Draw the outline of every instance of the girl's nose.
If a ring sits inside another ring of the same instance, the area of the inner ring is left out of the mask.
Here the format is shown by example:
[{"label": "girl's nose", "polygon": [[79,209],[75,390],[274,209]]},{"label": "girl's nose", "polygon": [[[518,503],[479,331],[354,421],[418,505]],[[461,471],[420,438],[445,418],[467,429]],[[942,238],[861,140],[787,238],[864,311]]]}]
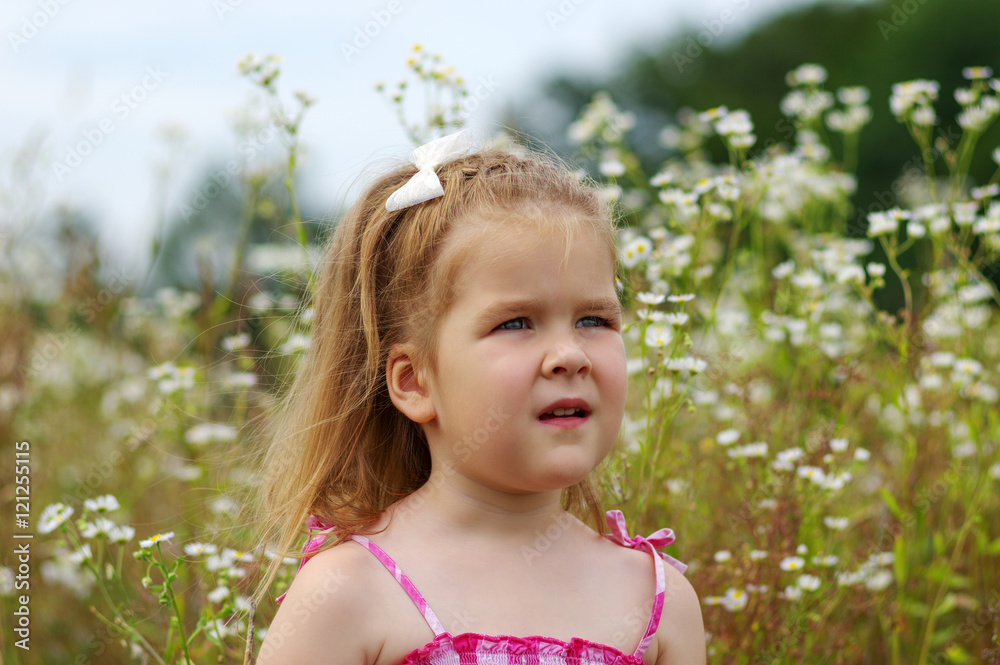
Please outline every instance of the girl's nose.
[{"label": "girl's nose", "polygon": [[574,340],[563,339],[555,343],[548,353],[544,361],[543,370],[546,375],[574,375],[589,372],[592,366],[589,357],[582,347]]}]

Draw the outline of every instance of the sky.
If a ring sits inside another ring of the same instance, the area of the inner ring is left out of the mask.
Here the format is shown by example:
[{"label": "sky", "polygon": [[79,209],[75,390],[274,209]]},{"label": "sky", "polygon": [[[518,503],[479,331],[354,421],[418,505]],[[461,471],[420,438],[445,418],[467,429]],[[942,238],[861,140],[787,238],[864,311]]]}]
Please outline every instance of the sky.
[{"label": "sky", "polygon": [[182,206],[193,202],[208,170],[251,151],[233,126],[249,107],[253,86],[237,72],[237,63],[248,54],[280,56],[279,95],[290,105],[295,91],[303,90],[316,100],[302,122],[301,198],[315,210],[333,212],[352,199],[352,185],[365,167],[384,157],[405,157],[413,147],[384,98],[373,90],[377,81],[395,82],[407,74],[405,63],[415,43],[443,57],[480,95],[467,124],[479,141],[494,133],[501,110],[515,104],[529,113],[543,83],[556,74],[608,76],[635,46],[651,48],[685,28],[714,29],[711,40],[733,40],[770,15],[806,4],[810,0],[662,0],[658,1],[552,0],[459,3],[442,0],[353,0],[347,3],[312,0],[178,0],[157,3],[103,0],[4,0],[0,15],[4,39],[0,49],[0,156],[0,190],[19,193],[27,203],[12,224],[31,225],[61,205],[81,210],[96,224],[109,262],[141,266],[159,217],[176,217]]}]

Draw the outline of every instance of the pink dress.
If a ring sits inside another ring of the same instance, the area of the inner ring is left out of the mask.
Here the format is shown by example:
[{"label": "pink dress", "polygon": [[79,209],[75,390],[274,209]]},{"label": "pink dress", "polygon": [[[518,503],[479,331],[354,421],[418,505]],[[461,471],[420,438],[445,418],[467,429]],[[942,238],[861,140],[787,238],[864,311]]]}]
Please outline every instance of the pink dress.
[{"label": "pink dress", "polygon": [[[669,529],[661,529],[646,537],[629,537],[621,510],[610,510],[605,514],[611,533],[604,536],[623,546],[649,552],[654,558],[655,582],[653,605],[646,629],[637,647],[630,655],[613,647],[573,637],[569,642],[542,636],[521,637],[505,635],[486,635],[468,632],[452,635],[446,631],[422,595],[394,561],[378,546],[362,535],[350,535],[352,539],[367,548],[387,569],[402,587],[422,614],[435,636],[432,641],[408,654],[400,665],[643,665],[642,656],[652,641],[660,620],[665,594],[664,559],[683,574],[687,565],[655,549],[672,544],[675,534]],[[306,524],[312,529],[323,529],[321,533],[308,541],[304,549],[305,554],[317,551],[326,535],[334,529],[312,516]],[[307,556],[302,559],[299,568],[308,560]],[[276,600],[283,600],[284,594]]]}]

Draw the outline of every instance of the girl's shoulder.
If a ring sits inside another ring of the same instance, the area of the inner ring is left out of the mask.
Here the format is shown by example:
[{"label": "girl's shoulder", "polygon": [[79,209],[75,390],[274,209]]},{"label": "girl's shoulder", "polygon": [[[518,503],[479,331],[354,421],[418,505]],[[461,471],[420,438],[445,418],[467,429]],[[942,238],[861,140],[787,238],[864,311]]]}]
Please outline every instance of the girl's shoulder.
[{"label": "girl's shoulder", "polygon": [[342,591],[349,592],[355,587],[364,586],[364,577],[376,569],[370,565],[372,557],[351,539],[347,539],[340,543],[323,549],[312,556],[308,560],[297,572],[293,581],[293,586],[301,577],[311,581],[310,588],[318,582],[322,583],[329,593]]},{"label": "girl's shoulder", "polygon": [[678,662],[691,663],[706,663],[706,648],[705,633],[700,602],[696,592],[684,573],[669,565],[663,565],[665,588],[663,607],[655,638],[658,644],[656,663]]},{"label": "girl's shoulder", "polygon": [[379,596],[374,591],[380,588],[377,575],[379,571],[372,565],[373,557],[354,542],[349,540],[314,554],[297,572],[269,628],[261,647],[258,665],[282,663],[361,665],[373,662],[380,648],[380,637],[371,627],[378,625]]},{"label": "girl's shoulder", "polygon": [[[682,663],[703,664],[706,658],[704,628],[699,598],[692,585],[684,573],[666,560],[661,559],[664,585],[663,603],[653,641],[647,652],[657,665],[668,663]],[[602,575],[613,582],[613,587],[628,596],[635,607],[642,607],[644,614],[636,615],[645,627],[656,590],[654,565],[650,551],[644,547],[628,547],[605,534],[592,533],[593,537],[581,539],[580,548],[593,553],[595,558],[588,560],[588,567],[597,562],[602,566]]]},{"label": "girl's shoulder", "polygon": [[[626,525],[624,517],[617,511],[608,511],[609,524],[612,528],[612,534],[603,534],[606,544],[615,550],[620,561],[632,571],[637,571],[644,587],[645,599],[655,592],[654,573],[651,561],[653,556],[648,548],[650,544],[660,554],[656,554],[663,572],[663,602],[653,643],[647,651],[657,665],[664,663],[685,663],[700,664],[706,662],[705,637],[700,601],[691,583],[682,571],[684,566],[669,557],[660,558],[664,548],[674,541],[672,532],[666,529],[658,530],[650,534],[640,533]],[[640,545],[643,540],[649,543]]]}]

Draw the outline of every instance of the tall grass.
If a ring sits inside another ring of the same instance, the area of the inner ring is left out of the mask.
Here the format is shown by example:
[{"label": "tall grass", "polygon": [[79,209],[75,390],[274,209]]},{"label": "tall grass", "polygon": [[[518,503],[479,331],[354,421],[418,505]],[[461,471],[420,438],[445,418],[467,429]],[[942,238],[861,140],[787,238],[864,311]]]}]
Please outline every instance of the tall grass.
[{"label": "tall grass", "polygon": [[[600,471],[607,504],[623,510],[638,533],[669,525],[679,536],[670,553],[690,565],[688,575],[703,599],[711,663],[994,663],[1000,637],[1000,326],[996,321],[1000,295],[986,273],[1000,256],[1000,174],[987,183],[969,183],[968,168],[979,138],[998,114],[997,80],[981,68],[968,69],[958,143],[941,145],[933,81],[899,84],[889,105],[926,156],[919,175],[902,184],[895,208],[859,217],[852,207],[858,142],[872,112],[865,89],[824,90],[824,68],[807,64],[791,73],[782,109],[797,129],[793,145],[759,145],[750,116],[739,110],[682,111],[662,135],[675,155],[649,175],[628,145],[633,118],[600,93],[568,130],[579,160],[617,202],[624,222],[621,243],[631,396],[621,443]],[[294,114],[282,104],[276,60],[250,58],[240,69],[265,94],[287,150],[279,161],[242,178],[246,210],[222,284],[207,282],[195,293],[164,289],[151,298],[137,298],[127,277],[101,269],[98,249],[74,236],[62,237],[70,268],[54,277],[39,237],[6,234],[1,309],[5,329],[0,377],[0,425],[5,441],[28,440],[32,451],[34,555],[31,583],[32,651],[15,648],[10,623],[3,626],[3,662],[248,663],[276,608],[246,601],[264,559],[238,507],[255,482],[250,465],[258,420],[281,391],[309,337],[312,251],[294,192],[300,126],[312,100],[300,93]],[[415,141],[461,123],[462,80],[418,48],[410,65],[419,85],[396,88],[387,96]],[[261,209],[279,212],[296,241],[283,247],[251,248],[247,227]],[[11,559],[0,573],[0,611],[9,618],[18,602]],[[406,94],[426,90],[421,121],[406,120]],[[878,306],[890,285],[903,296],[897,312]],[[272,592],[286,589],[297,561],[289,559]],[[713,164],[707,145],[721,140],[728,159]],[[1,529],[7,543],[16,529],[5,520]]]}]

